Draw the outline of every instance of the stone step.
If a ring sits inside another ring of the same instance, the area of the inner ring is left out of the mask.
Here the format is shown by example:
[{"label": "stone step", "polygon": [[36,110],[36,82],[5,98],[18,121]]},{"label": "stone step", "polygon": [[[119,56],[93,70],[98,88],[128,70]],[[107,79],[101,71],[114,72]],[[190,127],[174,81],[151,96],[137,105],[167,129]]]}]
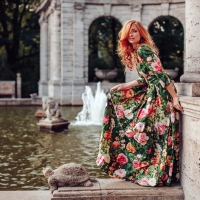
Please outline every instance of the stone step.
[{"label": "stone step", "polygon": [[97,182],[91,187],[61,187],[57,189],[59,190],[54,191],[53,196],[51,200],[103,200],[184,200],[184,194],[181,186],[177,185],[170,187],[165,186],[161,187],[143,187],[133,183],[118,179],[97,179]]}]

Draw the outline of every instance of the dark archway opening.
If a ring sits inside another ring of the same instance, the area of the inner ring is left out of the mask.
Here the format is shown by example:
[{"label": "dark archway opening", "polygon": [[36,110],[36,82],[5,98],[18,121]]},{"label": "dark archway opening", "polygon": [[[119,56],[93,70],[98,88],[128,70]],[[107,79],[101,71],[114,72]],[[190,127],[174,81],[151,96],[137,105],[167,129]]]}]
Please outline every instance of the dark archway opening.
[{"label": "dark archway opening", "polygon": [[183,67],[184,47],[184,31],[183,27],[181,23],[177,18],[170,16],[163,16],[156,19],[150,24],[149,28],[149,32],[159,50],[159,56],[165,69],[173,69],[178,68],[179,70],[178,76],[173,80],[178,81],[180,77],[183,73]]},{"label": "dark archway opening", "polygon": [[113,82],[123,82],[125,81],[125,77],[122,65],[120,59],[117,54],[116,51],[118,39],[118,34],[122,27],[122,26],[119,21],[111,17],[100,17],[93,21],[89,29],[89,67],[88,80],[89,82],[93,82],[102,81],[96,77],[95,72],[95,68],[102,69],[112,69],[116,68],[118,69],[118,73],[116,77],[110,81]]}]

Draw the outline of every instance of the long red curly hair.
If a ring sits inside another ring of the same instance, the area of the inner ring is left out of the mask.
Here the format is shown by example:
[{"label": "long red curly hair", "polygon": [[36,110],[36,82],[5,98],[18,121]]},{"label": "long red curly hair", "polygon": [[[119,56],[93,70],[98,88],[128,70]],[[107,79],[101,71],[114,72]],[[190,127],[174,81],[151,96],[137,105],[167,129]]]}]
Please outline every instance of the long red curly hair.
[{"label": "long red curly hair", "polygon": [[122,28],[119,33],[119,39],[118,43],[117,52],[118,54],[121,58],[122,63],[126,66],[125,71],[128,69],[132,70],[134,68],[135,62],[133,58],[134,52],[135,51],[137,51],[137,49],[133,49],[133,47],[131,43],[130,44],[128,40],[130,28],[134,23],[139,32],[141,38],[138,46],[140,46],[142,44],[146,44],[151,48],[158,54],[158,50],[153,41],[150,35],[146,29],[145,29],[141,23],[135,20],[130,20],[126,22]]}]

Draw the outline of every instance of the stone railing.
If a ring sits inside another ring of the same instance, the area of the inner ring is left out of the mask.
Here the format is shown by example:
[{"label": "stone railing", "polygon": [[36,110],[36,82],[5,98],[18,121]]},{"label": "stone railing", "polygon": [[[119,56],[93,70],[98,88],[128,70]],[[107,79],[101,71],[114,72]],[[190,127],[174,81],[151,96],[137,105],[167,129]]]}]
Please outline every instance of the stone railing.
[{"label": "stone railing", "polygon": [[0,81],[0,96],[7,97],[15,98],[15,81]]},{"label": "stone railing", "polygon": [[[21,98],[21,74],[19,73],[17,73],[17,80],[15,81],[4,81],[0,81],[0,97],[6,98],[8,97],[15,98],[16,95],[17,98]],[[16,82],[16,90],[15,87],[15,83]]]}]

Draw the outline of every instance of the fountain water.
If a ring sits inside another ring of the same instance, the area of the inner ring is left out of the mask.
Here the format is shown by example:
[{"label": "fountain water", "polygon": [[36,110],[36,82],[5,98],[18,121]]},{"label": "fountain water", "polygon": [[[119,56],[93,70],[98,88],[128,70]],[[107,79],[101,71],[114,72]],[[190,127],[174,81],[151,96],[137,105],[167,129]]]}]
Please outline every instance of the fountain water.
[{"label": "fountain water", "polygon": [[76,125],[101,125],[102,123],[103,116],[106,103],[106,95],[102,89],[101,88],[101,84],[99,81],[97,84],[97,89],[94,97],[91,89],[89,86],[85,86],[85,91],[82,95],[83,105],[82,111],[77,114],[76,119],[77,121],[73,124]]}]

